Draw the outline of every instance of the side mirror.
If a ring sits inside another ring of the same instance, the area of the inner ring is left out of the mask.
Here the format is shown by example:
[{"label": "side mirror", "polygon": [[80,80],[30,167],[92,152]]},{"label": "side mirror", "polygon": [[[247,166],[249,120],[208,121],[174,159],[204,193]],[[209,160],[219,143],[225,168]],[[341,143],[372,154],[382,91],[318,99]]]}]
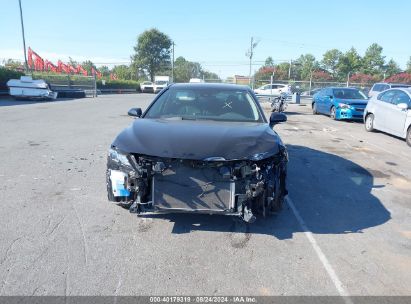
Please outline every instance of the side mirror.
[{"label": "side mirror", "polygon": [[128,115],[134,117],[141,117],[142,113],[142,112],[141,108],[132,108],[128,111]]},{"label": "side mirror", "polygon": [[333,97],[334,96],[330,95],[325,96],[331,99],[333,99]]},{"label": "side mirror", "polygon": [[286,122],[287,121],[287,117],[284,113],[272,112],[270,118],[270,123],[269,123],[271,127],[272,127],[277,124],[282,122]]},{"label": "side mirror", "polygon": [[407,110],[409,108],[408,105],[409,104],[403,103],[399,103],[398,105],[397,103],[397,107],[402,110]]}]

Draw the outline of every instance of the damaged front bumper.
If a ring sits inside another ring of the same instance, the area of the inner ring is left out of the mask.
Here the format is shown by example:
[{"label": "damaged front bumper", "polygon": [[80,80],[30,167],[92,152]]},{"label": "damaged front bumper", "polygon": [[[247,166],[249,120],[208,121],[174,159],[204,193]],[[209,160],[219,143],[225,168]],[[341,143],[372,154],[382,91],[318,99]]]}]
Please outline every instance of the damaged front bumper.
[{"label": "damaged front bumper", "polygon": [[107,166],[107,188],[109,200],[130,208],[130,212],[143,213],[169,213],[182,212],[231,215],[240,217],[249,222],[253,222],[257,214],[266,215],[272,212],[277,212],[281,207],[284,197],[287,193],[286,186],[286,178],[288,157],[285,147],[281,146],[280,153],[265,159],[263,154],[253,158],[256,160],[240,160],[228,161],[218,158],[212,158],[205,160],[192,160],[154,157],[145,155],[129,154],[122,153],[114,148],[110,149]]}]

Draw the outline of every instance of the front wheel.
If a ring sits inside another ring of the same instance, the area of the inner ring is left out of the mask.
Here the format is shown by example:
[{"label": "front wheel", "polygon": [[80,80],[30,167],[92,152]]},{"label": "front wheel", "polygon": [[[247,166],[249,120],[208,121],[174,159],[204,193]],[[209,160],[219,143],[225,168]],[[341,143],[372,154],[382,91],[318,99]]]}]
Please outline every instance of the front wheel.
[{"label": "front wheel", "polygon": [[337,120],[336,115],[336,108],[333,106],[330,111],[330,118],[334,120]]},{"label": "front wheel", "polygon": [[313,103],[312,106],[312,112],[315,116],[316,115],[318,114],[317,107],[316,103]]},{"label": "front wheel", "polygon": [[364,126],[365,126],[366,131],[371,132],[375,131],[374,130],[374,115],[372,114],[368,114],[366,117]]},{"label": "front wheel", "polygon": [[411,126],[408,128],[406,140],[407,144],[407,145],[411,147]]}]

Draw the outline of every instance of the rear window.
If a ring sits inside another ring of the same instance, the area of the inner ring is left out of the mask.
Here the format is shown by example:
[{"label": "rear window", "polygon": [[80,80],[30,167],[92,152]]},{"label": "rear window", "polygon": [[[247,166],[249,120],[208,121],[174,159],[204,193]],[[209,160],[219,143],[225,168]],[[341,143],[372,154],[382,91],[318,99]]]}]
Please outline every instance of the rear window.
[{"label": "rear window", "polygon": [[385,84],[377,84],[373,87],[372,91],[381,92],[390,88],[390,86]]}]

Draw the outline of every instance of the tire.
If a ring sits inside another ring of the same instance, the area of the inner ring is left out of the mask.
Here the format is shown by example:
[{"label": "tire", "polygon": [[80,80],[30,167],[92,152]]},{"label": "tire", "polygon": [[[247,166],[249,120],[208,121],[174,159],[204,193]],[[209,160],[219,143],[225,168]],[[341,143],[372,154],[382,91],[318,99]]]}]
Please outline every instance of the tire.
[{"label": "tire", "polygon": [[330,118],[334,120],[337,120],[336,115],[336,109],[333,105],[330,110]]},{"label": "tire", "polygon": [[411,147],[411,125],[408,129],[407,134],[406,141],[407,145]]},{"label": "tire", "polygon": [[374,115],[372,114],[368,114],[365,119],[364,126],[366,131],[369,132],[373,132],[375,130],[374,127]]},{"label": "tire", "polygon": [[312,105],[312,111],[313,115],[317,115],[318,114],[317,107],[316,103],[314,102]]}]

